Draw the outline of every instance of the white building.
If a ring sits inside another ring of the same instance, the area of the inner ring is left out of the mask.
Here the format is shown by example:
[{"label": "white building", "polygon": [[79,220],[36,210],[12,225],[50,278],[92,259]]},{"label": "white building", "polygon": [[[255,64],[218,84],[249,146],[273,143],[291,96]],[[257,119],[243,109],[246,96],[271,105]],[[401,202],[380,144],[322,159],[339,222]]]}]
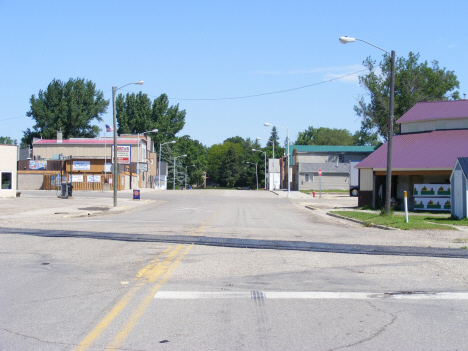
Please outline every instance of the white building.
[{"label": "white building", "polygon": [[0,197],[16,197],[17,181],[17,165],[18,145],[5,145],[1,144],[0,147],[0,178],[1,184],[0,193]]}]

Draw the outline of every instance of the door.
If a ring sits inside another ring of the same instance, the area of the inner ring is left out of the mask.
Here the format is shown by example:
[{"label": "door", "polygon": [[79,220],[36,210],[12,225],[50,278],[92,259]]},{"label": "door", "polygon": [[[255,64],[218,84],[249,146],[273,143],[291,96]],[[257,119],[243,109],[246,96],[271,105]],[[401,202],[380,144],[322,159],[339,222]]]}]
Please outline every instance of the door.
[{"label": "door", "polygon": [[463,203],[463,197],[462,176],[462,172],[460,171],[455,171],[454,174],[454,197],[455,195],[454,202],[455,200],[454,206],[455,204],[454,211],[454,215],[458,217],[459,219],[464,218]]}]

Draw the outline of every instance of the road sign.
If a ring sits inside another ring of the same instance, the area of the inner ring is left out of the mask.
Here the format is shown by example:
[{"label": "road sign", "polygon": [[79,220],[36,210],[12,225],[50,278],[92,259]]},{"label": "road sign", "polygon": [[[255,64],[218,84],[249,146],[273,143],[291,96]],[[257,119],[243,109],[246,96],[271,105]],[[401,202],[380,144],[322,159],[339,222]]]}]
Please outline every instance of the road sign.
[{"label": "road sign", "polygon": [[322,176],[322,172],[320,168],[318,171],[318,175],[321,176]]}]

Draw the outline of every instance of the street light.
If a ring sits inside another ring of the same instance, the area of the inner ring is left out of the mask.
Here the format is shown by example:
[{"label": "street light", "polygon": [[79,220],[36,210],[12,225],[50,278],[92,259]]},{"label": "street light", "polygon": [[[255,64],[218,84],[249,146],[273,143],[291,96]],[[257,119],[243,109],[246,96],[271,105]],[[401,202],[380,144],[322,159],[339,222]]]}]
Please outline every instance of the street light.
[{"label": "street light", "polygon": [[174,162],[173,177],[173,190],[175,190],[175,171],[176,163],[176,159],[182,157],[187,157],[187,155],[182,155],[174,157]]},{"label": "street light", "polygon": [[137,161],[137,190],[139,187],[139,176],[140,170],[139,166],[140,150],[140,134],[151,133],[151,132],[154,133],[158,132],[158,129],[152,129],[154,130],[147,131],[140,133],[138,133],[138,144]]},{"label": "street light", "polygon": [[250,164],[255,165],[256,169],[256,176],[257,190],[258,192],[258,175],[257,164],[255,163],[250,162],[246,162],[246,164]]},{"label": "street light", "polygon": [[133,83],[129,83],[117,89],[114,85],[112,88],[113,102],[113,122],[114,136],[113,140],[114,148],[114,155],[113,170],[114,192],[113,191],[114,207],[118,206],[117,205],[117,185],[118,187],[117,178],[117,164],[118,166],[117,159],[117,133],[116,112],[115,105],[116,91],[126,86],[133,84],[139,85],[143,85],[145,83],[142,81],[138,81]]},{"label": "street light", "polygon": [[[161,173],[160,175],[161,169],[161,146],[167,144],[174,144],[177,142],[175,141],[172,141],[168,142],[160,144],[159,162],[158,165],[158,187],[160,190],[160,181]],[[166,179],[166,183],[167,185],[167,181]]]},{"label": "street light", "polygon": [[265,172],[264,170],[265,176],[265,182],[264,180],[265,190],[266,188],[266,152],[261,150],[252,149],[252,151],[256,152],[260,152],[264,153],[265,161]]},{"label": "street light", "polygon": [[289,156],[290,158],[289,151],[289,132],[288,128],[277,125],[275,125],[268,123],[264,123],[264,126],[272,126],[284,129],[287,131],[287,172],[287,187],[288,191],[287,196],[289,199],[290,195],[290,188],[289,169]]},{"label": "street light", "polygon": [[266,139],[258,137],[256,138],[257,142],[259,140],[265,140],[272,141],[272,145],[273,149],[272,148],[273,156],[273,173],[272,177],[273,179],[273,184],[274,186],[274,181],[275,165],[275,161],[274,163],[275,157],[274,148],[275,144],[275,140],[271,139]]},{"label": "street light", "polygon": [[394,97],[395,66],[395,51],[389,52],[373,44],[361,39],[346,37],[340,37],[339,40],[342,44],[351,43],[351,42],[360,41],[364,42],[389,54],[391,58],[391,69],[390,86],[389,109],[388,135],[387,160],[386,185],[385,211],[388,215],[390,213],[391,203],[391,179],[392,147],[393,131]]},{"label": "street light", "polygon": [[195,165],[188,165],[190,166],[186,166],[185,179],[185,187],[187,190],[187,168],[190,167],[195,167]]}]

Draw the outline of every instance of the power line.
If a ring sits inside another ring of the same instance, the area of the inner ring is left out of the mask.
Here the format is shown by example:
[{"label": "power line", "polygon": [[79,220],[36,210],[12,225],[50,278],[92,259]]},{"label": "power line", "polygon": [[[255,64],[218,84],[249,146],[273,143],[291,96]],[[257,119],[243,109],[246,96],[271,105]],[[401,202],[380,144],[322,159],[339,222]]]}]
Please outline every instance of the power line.
[{"label": "power line", "polygon": [[[307,88],[327,83],[360,73],[368,70],[367,68],[362,70],[358,71],[338,77],[334,78],[324,81],[316,83],[294,88],[278,91],[250,95],[234,97],[212,98],[186,98],[168,97],[172,100],[195,101],[209,101],[230,100],[234,100],[251,98],[269,95],[279,94],[293,91]],[[154,95],[146,94],[147,96],[154,97],[160,97]],[[130,92],[125,90],[123,91]]]},{"label": "power line", "polygon": [[3,119],[0,120],[1,121],[3,121],[15,119],[19,118],[28,117],[27,115],[23,115],[23,116],[14,117]]}]

